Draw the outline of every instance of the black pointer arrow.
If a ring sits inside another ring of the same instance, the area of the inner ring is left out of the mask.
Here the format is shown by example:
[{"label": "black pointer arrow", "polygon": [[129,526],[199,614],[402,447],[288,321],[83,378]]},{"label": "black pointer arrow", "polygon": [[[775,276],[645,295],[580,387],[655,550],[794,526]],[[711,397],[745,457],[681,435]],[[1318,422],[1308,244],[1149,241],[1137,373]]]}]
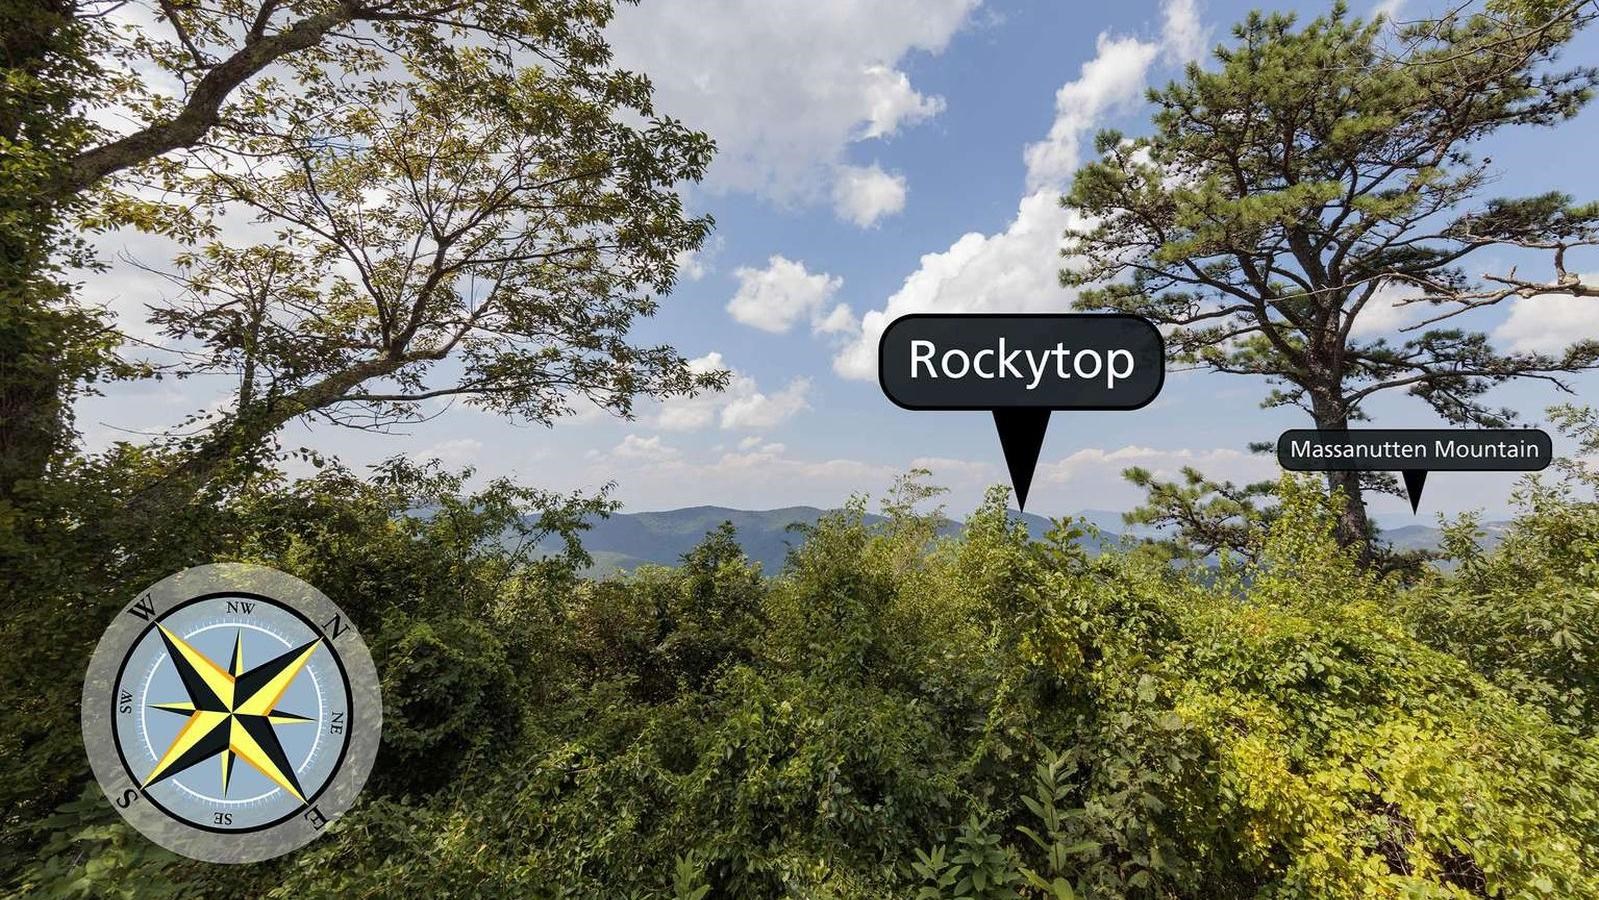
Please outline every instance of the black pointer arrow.
[{"label": "black pointer arrow", "polygon": [[1418,512],[1419,505],[1428,471],[1423,469],[1408,469],[1402,471],[1402,476],[1408,498],[1414,514]]},{"label": "black pointer arrow", "polygon": [[1020,511],[1024,509],[1051,414],[1049,409],[1025,408],[993,409],[993,416]]}]

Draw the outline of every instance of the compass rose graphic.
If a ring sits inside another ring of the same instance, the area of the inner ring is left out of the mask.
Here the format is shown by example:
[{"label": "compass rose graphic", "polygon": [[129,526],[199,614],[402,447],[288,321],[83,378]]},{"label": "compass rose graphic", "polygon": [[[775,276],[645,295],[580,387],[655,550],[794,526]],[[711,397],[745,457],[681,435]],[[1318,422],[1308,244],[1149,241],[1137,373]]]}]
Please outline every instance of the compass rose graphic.
[{"label": "compass rose graphic", "polygon": [[231,666],[226,671],[165,627],[157,625],[190,699],[186,702],[153,704],[153,708],[186,716],[188,720],[141,786],[146,787],[214,756],[221,758],[222,791],[226,794],[235,754],[302,802],[305,797],[282,746],[273,729],[273,725],[311,722],[311,718],[277,710],[277,703],[320,642],[320,638],[247,671],[243,668],[242,629],[235,637]]},{"label": "compass rose graphic", "polygon": [[381,730],[381,701],[370,655],[354,625],[330,599],[292,576],[259,566],[224,564],[187,569],[140,593],[111,623],[97,648],[84,685],[83,734],[97,780],[120,813],[147,837],[177,852],[210,862],[245,862],[276,856],[310,841],[353,803],[373,763]]}]

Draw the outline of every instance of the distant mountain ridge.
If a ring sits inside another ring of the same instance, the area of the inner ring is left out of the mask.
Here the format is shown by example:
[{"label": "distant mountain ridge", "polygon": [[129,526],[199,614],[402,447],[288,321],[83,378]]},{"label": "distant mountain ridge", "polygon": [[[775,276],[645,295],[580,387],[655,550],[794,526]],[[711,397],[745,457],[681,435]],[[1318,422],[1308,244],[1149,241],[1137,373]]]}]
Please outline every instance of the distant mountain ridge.
[{"label": "distant mountain ridge", "polygon": [[[630,513],[616,513],[607,518],[594,520],[581,536],[583,546],[595,560],[588,574],[601,575],[630,570],[642,564],[678,565],[684,555],[724,522],[732,522],[744,553],[771,575],[781,569],[790,549],[800,538],[793,527],[814,525],[830,511],[808,505],[765,510],[746,510],[715,506],[698,506],[679,509]],[[1011,517],[1024,523],[1033,537],[1041,538],[1053,525],[1046,517],[1010,510]],[[1102,543],[1114,543],[1118,536],[1106,533]],[[883,522],[881,516],[868,514],[868,523]],[[952,521],[950,531],[958,533],[961,523]],[[544,549],[554,552],[557,543],[552,540]]]},{"label": "distant mountain ridge", "polygon": [[[582,534],[582,543],[594,561],[587,575],[600,576],[631,570],[645,564],[673,565],[724,522],[732,522],[744,553],[770,575],[780,571],[790,549],[801,539],[792,526],[813,525],[830,511],[810,506],[795,506],[766,510],[747,510],[707,505],[668,510],[616,514],[591,522],[591,528]],[[1103,510],[1083,510],[1072,517],[1086,520],[1102,531],[1098,541],[1085,537],[1080,541],[1092,553],[1119,542],[1124,535],[1140,537],[1154,533],[1146,528],[1121,524],[1121,514]],[[1441,534],[1437,528],[1425,525],[1410,525],[1383,530],[1382,537],[1402,549],[1431,549],[1439,546]],[[1054,526],[1050,518],[1010,509],[1011,519],[1023,522],[1034,539],[1042,538]],[[1486,523],[1485,545],[1497,545],[1505,523]],[[952,520],[948,533],[958,533],[963,523]],[[558,543],[552,540],[543,549],[554,553]],[[882,516],[868,515],[867,522],[882,522]]]}]

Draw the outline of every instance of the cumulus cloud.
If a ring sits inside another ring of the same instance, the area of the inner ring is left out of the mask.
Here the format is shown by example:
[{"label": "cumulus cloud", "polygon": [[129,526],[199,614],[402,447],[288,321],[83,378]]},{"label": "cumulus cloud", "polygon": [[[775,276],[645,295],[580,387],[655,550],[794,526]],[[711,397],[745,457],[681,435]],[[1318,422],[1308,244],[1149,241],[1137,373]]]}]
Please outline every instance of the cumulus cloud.
[{"label": "cumulus cloud", "polygon": [[773,255],[764,269],[741,267],[734,272],[740,286],[726,308],[736,321],[768,332],[779,333],[788,332],[798,320],[810,319],[819,331],[836,311],[824,313],[832,304],[834,295],[843,284],[842,279],[823,273],[810,273],[802,262],[790,260],[780,255]]},{"label": "cumulus cloud", "polygon": [[912,312],[1015,312],[1065,309],[1070,299],[1056,279],[1057,254],[1064,230],[1076,218],[1059,207],[1055,193],[1039,191],[1023,199],[1016,218],[1006,230],[992,236],[974,232],[964,235],[947,250],[922,256],[919,267],[887,301],[883,309],[869,311],[862,317],[860,333],[835,356],[834,369],[842,376],[859,379],[875,379],[877,342],[888,322]]},{"label": "cumulus cloud", "polygon": [[1372,17],[1380,15],[1391,21],[1395,21],[1405,5],[1405,0],[1379,0],[1372,8]]},{"label": "cumulus cloud", "polygon": [[686,282],[700,281],[708,273],[708,268],[702,252],[697,250],[686,250],[677,254],[674,261],[679,279]]},{"label": "cumulus cloud", "polygon": [[[1599,340],[1599,298],[1577,297],[1561,294],[1547,294],[1528,298],[1518,298],[1511,303],[1508,316],[1492,335],[1502,348],[1514,352],[1538,352],[1558,354],[1575,342],[1585,340]],[[1599,275],[1581,275],[1584,284],[1599,283]]]},{"label": "cumulus cloud", "polygon": [[837,352],[832,365],[840,376],[865,380],[876,376],[876,345],[885,326],[896,318],[914,312],[1015,312],[1064,310],[1073,298],[1056,280],[1063,233],[1082,224],[1077,214],[1059,207],[1058,198],[1081,159],[1082,143],[1112,110],[1136,101],[1146,83],[1148,71],[1162,53],[1181,58],[1195,54],[1205,38],[1192,0],[1168,0],[1164,8],[1164,30],[1160,42],[1101,34],[1095,57],[1082,65],[1078,77],[1057,90],[1055,118],[1045,139],[1025,148],[1028,194],[1020,201],[1016,215],[1006,229],[996,234],[966,233],[946,250],[927,254],[882,308],[863,314],[858,333]]},{"label": "cumulus cloud", "polygon": [[835,212],[840,218],[862,227],[873,227],[883,217],[899,213],[905,207],[908,186],[904,177],[886,171],[876,164],[868,167],[844,166],[839,169],[834,183],[833,198]]},{"label": "cumulus cloud", "polygon": [[1132,37],[1112,37],[1108,33],[1099,35],[1096,56],[1082,66],[1080,77],[1062,86],[1055,95],[1056,115],[1046,138],[1025,149],[1029,189],[1056,189],[1069,180],[1080,161],[1080,144],[1112,108],[1136,100],[1145,84],[1146,73],[1162,46]]},{"label": "cumulus cloud", "polygon": [[482,441],[471,438],[457,438],[441,442],[424,451],[422,455],[436,458],[447,465],[458,466],[470,465],[476,462],[484,445]]},{"label": "cumulus cloud", "polygon": [[903,125],[910,125],[932,117],[942,111],[945,105],[942,98],[923,96],[912,87],[907,74],[881,65],[866,66],[864,74],[866,80],[865,93],[867,113],[866,124],[860,135],[863,140],[890,136]]},{"label": "cumulus cloud", "polygon": [[859,328],[859,322],[848,304],[840,303],[827,315],[813,322],[813,331],[818,334],[849,334]]},{"label": "cumulus cloud", "polygon": [[755,380],[742,375],[735,386],[738,390],[733,398],[723,407],[720,417],[721,427],[725,429],[741,429],[764,430],[773,428],[797,414],[809,408],[809,393],[812,385],[808,378],[795,378],[783,389],[767,395],[755,389]]},{"label": "cumulus cloud", "polygon": [[1141,467],[1162,478],[1175,478],[1185,466],[1198,468],[1212,478],[1245,482],[1275,478],[1280,471],[1273,457],[1227,448],[1197,449],[1161,449],[1135,445],[1127,445],[1117,449],[1087,448],[1051,462],[1040,462],[1037,471],[1038,480],[1046,483],[1072,485],[1094,485],[1120,481],[1120,473],[1127,468]]},{"label": "cumulus cloud", "polygon": [[769,430],[809,408],[810,378],[796,377],[778,391],[762,391],[755,378],[728,366],[720,353],[714,352],[690,361],[690,368],[698,372],[729,370],[732,374],[729,386],[722,392],[706,393],[693,397],[672,398],[658,404],[658,412],[650,419],[656,427],[667,430],[682,431],[698,430],[714,426],[726,430]]},{"label": "cumulus cloud", "polygon": [[707,180],[713,189],[748,190],[783,203],[823,199],[851,143],[888,137],[941,111],[944,101],[915,89],[902,64],[911,53],[940,53],[978,5],[980,0],[731,0],[654,0],[621,8],[607,35],[622,65],[651,75],[657,108],[713,135],[720,148]]},{"label": "cumulus cloud", "polygon": [[666,444],[660,436],[641,437],[635,434],[627,434],[619,444],[610,451],[610,457],[619,460],[658,463],[673,460],[680,456],[680,452],[675,448]]},{"label": "cumulus cloud", "polygon": [[1424,318],[1428,308],[1425,304],[1402,304],[1402,301],[1420,296],[1423,292],[1411,285],[1402,282],[1386,281],[1381,285],[1359,313],[1350,329],[1350,335],[1362,338],[1372,338],[1393,335],[1401,329],[1417,322]]},{"label": "cumulus cloud", "polygon": [[[1164,6],[1163,43],[1168,57],[1179,64],[1199,60],[1206,54],[1210,37],[1210,29],[1204,26],[1200,19],[1197,0],[1171,0]],[[1388,0],[1397,4],[1398,0]]]}]

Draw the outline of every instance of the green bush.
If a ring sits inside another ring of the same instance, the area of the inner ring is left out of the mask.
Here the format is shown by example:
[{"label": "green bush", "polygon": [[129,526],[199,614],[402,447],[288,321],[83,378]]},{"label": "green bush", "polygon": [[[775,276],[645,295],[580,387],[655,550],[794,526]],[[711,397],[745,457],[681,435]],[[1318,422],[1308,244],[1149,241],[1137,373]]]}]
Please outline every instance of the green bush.
[{"label": "green bush", "polygon": [[[1005,516],[1002,491],[973,514],[959,537],[941,536],[942,517],[912,511],[932,493],[903,483],[877,522],[859,500],[817,523],[778,574],[763,576],[722,529],[678,565],[600,581],[576,581],[566,567],[511,554],[500,536],[508,520],[441,484],[395,492],[333,474],[237,501],[230,510],[274,510],[231,531],[248,556],[308,574],[361,608],[384,684],[389,721],[372,789],[322,840],[273,863],[221,870],[154,853],[90,792],[29,829],[12,887],[25,892],[105,891],[129,878],[180,894],[652,897],[1599,897],[1599,741],[1592,733],[1592,680],[1537,628],[1553,597],[1590,597],[1599,532],[1589,528],[1593,507],[1571,493],[1534,490],[1503,548],[1410,587],[1362,568],[1332,537],[1333,506],[1311,483],[1286,479],[1255,558],[1176,570],[1155,555],[1114,550],[1090,558],[1067,523],[1039,542]],[[1582,649],[1593,624],[1569,624]],[[1532,577],[1555,558],[1575,564]],[[420,503],[449,514],[406,515]],[[349,553],[358,526],[364,553]]]},{"label": "green bush", "polygon": [[1599,415],[1590,410],[1562,407],[1551,410],[1554,420],[1579,446],[1572,459],[1560,461],[1554,478],[1530,477],[1515,494],[1521,513],[1493,552],[1484,552],[1478,544],[1482,532],[1475,516],[1467,516],[1448,529],[1447,548],[1458,567],[1452,577],[1437,577],[1405,597],[1401,612],[1422,640],[1466,661],[1520,699],[1545,708],[1554,719],[1591,737],[1599,733],[1599,502],[1599,471],[1582,461],[1599,453]]},{"label": "green bush", "polygon": [[508,664],[504,647],[494,632],[479,621],[455,618],[387,626],[373,652],[383,663],[381,678],[384,712],[380,784],[398,790],[430,791],[456,778],[474,759],[510,745],[521,732],[523,678]]}]

